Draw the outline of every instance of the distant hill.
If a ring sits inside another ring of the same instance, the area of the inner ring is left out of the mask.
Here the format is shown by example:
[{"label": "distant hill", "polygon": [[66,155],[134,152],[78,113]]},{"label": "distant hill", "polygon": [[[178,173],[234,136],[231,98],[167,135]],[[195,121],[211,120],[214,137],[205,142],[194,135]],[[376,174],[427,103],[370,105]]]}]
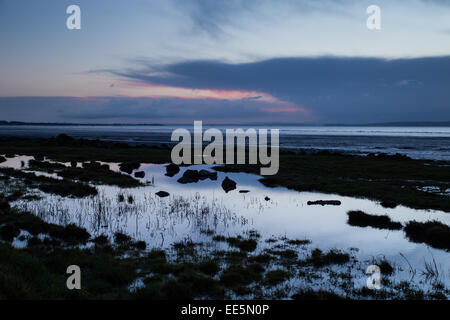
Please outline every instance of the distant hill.
[{"label": "distant hill", "polygon": [[[237,126],[241,125],[252,126],[250,125],[259,126],[320,126],[353,127],[450,127],[450,121],[443,121],[441,122],[394,122],[378,123],[356,124],[332,124],[334,123],[326,124],[298,123],[256,123],[226,124],[217,124],[219,126]],[[132,123],[115,123],[109,124],[87,123],[50,123],[32,122],[10,121],[0,121],[0,126],[19,126],[23,125],[34,126],[164,126],[169,124],[151,123],[134,124]],[[207,125],[211,126],[216,124],[209,123]],[[185,125],[189,125],[192,123],[188,123]]]},{"label": "distant hill", "polygon": [[136,126],[163,126],[164,124],[151,123],[147,124],[125,124],[119,123],[105,124],[89,123],[85,124],[77,123],[47,123],[31,122],[9,121],[0,121],[0,126],[5,126],[12,125],[16,126],[25,125],[48,126],[131,126],[129,125]]}]

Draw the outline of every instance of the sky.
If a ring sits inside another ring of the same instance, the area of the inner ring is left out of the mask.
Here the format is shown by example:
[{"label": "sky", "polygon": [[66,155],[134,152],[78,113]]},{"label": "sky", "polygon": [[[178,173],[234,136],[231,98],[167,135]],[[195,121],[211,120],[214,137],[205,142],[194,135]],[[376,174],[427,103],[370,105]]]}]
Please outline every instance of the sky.
[{"label": "sky", "polygon": [[[213,123],[299,123],[307,124],[338,123],[344,124],[407,121],[450,121],[450,0],[135,0],[121,1],[93,0],[0,0],[0,120],[40,122],[115,123],[190,123],[195,120]],[[369,30],[365,24],[369,14],[365,11],[369,5],[378,5],[381,10],[381,30]],[[69,30],[66,26],[68,5],[78,5],[81,9],[81,30]]]}]

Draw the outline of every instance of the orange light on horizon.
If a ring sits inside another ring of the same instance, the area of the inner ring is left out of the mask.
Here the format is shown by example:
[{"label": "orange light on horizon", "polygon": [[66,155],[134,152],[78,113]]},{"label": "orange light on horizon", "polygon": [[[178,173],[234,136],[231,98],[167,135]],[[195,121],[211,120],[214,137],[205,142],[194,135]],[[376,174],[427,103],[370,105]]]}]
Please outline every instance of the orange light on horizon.
[{"label": "orange light on horizon", "polygon": [[134,97],[163,98],[196,99],[206,99],[229,100],[235,101],[240,100],[246,100],[259,101],[267,103],[272,103],[282,105],[288,108],[295,108],[291,102],[283,101],[267,93],[256,91],[232,89],[196,89],[170,86],[155,84],[131,83],[121,83],[116,86],[121,96]]}]

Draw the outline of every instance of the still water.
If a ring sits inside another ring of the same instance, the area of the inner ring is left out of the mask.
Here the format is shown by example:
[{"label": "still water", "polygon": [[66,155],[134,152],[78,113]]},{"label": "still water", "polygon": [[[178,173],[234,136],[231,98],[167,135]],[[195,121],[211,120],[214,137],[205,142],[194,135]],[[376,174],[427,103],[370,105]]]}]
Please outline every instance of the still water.
[{"label": "still water", "polygon": [[[174,177],[165,177],[165,165],[142,164],[140,170],[145,172],[144,181],[155,183],[138,188],[124,189],[111,186],[97,186],[100,195],[81,199],[63,198],[59,196],[44,194],[42,200],[18,201],[13,204],[17,207],[32,212],[49,222],[60,224],[75,223],[85,228],[94,235],[106,234],[111,236],[117,231],[124,232],[139,240],[145,240],[150,247],[169,248],[174,242],[189,239],[195,242],[211,241],[204,231],[214,230],[215,234],[229,236],[237,235],[250,230],[257,230],[262,236],[262,240],[282,237],[311,240],[311,247],[324,250],[336,248],[342,250],[358,249],[356,256],[360,261],[369,261],[374,258],[384,257],[404,272],[403,276],[408,277],[407,271],[412,267],[420,274],[426,262],[436,261],[443,282],[450,285],[450,253],[408,241],[403,231],[393,231],[355,227],[347,224],[347,212],[351,210],[361,210],[367,213],[377,215],[387,215],[393,220],[404,224],[411,220],[422,221],[435,220],[450,225],[450,214],[441,211],[417,210],[401,206],[391,209],[384,208],[376,202],[368,200],[320,193],[291,191],[285,188],[267,188],[258,181],[259,176],[243,173],[225,173],[219,172],[217,181],[207,180],[189,184],[181,184],[176,181],[186,169],[211,169],[205,165],[185,167]],[[342,204],[338,206],[309,206],[306,202],[314,200],[340,200]],[[237,189],[227,193],[221,188],[221,183],[226,176],[237,182]],[[29,157],[15,157],[1,166],[19,167],[20,160],[26,162]],[[156,195],[157,191],[167,191],[171,195],[163,199]],[[125,201],[119,202],[119,194],[124,194]],[[118,170],[118,165],[110,163],[111,169]],[[128,204],[127,199],[131,194],[133,202]],[[248,193],[239,193],[239,190],[248,190]]]}]

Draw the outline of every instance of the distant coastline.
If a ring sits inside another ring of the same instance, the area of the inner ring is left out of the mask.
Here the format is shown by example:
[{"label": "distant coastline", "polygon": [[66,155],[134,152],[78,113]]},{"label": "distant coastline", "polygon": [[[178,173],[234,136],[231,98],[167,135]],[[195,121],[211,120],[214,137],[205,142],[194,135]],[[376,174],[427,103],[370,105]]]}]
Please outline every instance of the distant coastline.
[{"label": "distant coastline", "polygon": [[380,123],[358,124],[326,124],[323,126],[351,127],[450,127],[450,121],[442,121],[440,122],[392,122]]},{"label": "distant coastline", "polygon": [[84,124],[82,123],[50,123],[32,122],[10,121],[0,121],[0,126],[18,126],[22,125],[31,126],[164,126],[164,124],[157,123],[137,124],[114,123],[109,124],[89,123]]},{"label": "distant coastline", "polygon": [[[211,126],[214,125],[223,126],[227,125],[232,126],[251,126],[249,125],[258,126],[281,126],[318,127],[322,126],[327,127],[450,127],[450,121],[430,122],[387,122],[377,123],[355,124],[330,123],[326,124],[296,123],[255,123],[225,124],[216,124],[212,123],[207,125]],[[150,123],[72,123],[60,122],[62,123],[54,122],[34,122],[12,121],[4,121],[0,121],[0,126],[74,126],[165,126],[176,125],[174,124]],[[175,124],[179,126],[183,124]]]}]

